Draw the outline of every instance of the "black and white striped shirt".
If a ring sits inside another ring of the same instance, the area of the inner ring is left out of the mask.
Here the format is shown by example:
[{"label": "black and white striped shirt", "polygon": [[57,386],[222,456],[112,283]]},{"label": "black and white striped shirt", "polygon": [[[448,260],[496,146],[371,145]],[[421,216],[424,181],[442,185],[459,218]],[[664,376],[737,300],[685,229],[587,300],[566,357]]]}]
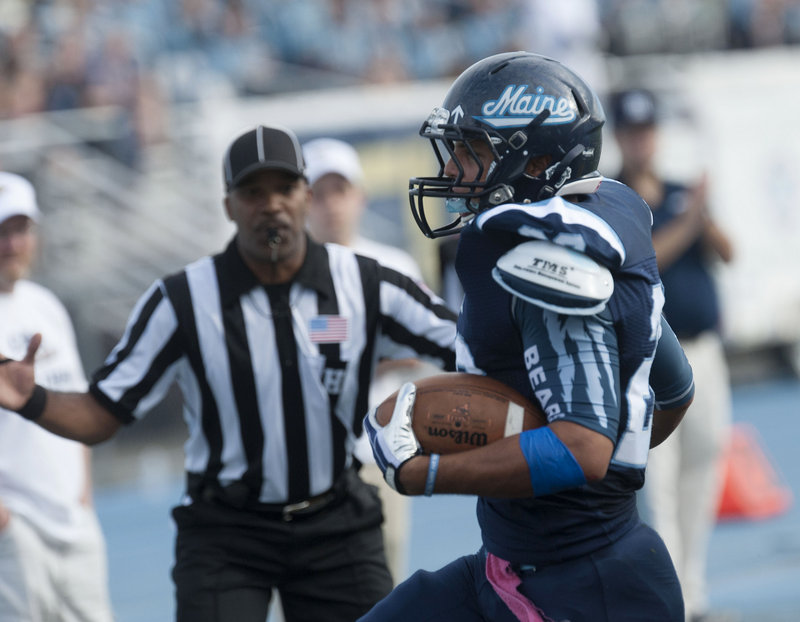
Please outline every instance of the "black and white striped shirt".
[{"label": "black and white striped shirt", "polygon": [[338,245],[318,245],[309,239],[307,259],[292,282],[284,286],[262,286],[240,257],[234,240],[222,254],[197,260],[178,273],[155,282],[136,304],[122,338],[92,379],[90,391],[104,406],[126,423],[140,419],[163,398],[174,381],[182,390],[188,432],[185,466],[190,477],[220,486],[235,484],[246,490],[250,500],[265,503],[291,503],[325,492],[353,461],[352,450],[365,416],[370,382],[378,360],[416,357],[450,370],[454,369],[455,315],[433,294],[418,286],[412,279]]}]

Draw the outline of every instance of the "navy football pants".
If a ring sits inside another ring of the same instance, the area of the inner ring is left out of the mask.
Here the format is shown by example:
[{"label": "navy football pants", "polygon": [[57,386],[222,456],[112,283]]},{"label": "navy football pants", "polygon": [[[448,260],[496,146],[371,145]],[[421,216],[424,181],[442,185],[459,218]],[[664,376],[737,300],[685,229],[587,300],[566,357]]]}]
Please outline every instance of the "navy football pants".
[{"label": "navy football pants", "polygon": [[[618,541],[588,556],[567,562],[520,572],[522,583],[519,589],[551,619],[558,622],[684,622],[684,608],[679,584],[674,568],[661,538],[649,526],[639,523]],[[462,557],[435,572],[418,571],[380,602],[366,615],[360,618],[360,622],[455,621],[515,622],[516,618],[497,595],[485,575],[485,550]]]}]

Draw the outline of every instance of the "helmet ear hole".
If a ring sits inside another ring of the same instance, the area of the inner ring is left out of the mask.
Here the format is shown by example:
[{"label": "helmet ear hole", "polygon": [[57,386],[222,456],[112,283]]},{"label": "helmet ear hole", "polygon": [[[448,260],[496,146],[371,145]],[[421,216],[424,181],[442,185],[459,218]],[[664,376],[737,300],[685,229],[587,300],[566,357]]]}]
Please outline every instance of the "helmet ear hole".
[{"label": "helmet ear hole", "polygon": [[527,176],[536,178],[543,174],[550,165],[552,161],[552,157],[549,155],[541,155],[530,158],[525,169],[525,173]]}]

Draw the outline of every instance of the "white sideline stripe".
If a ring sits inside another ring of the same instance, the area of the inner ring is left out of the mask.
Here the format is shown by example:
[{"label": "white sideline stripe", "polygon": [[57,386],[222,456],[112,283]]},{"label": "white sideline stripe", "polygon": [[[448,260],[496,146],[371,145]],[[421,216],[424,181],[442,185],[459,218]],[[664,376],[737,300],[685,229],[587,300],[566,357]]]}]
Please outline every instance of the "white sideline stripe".
[{"label": "white sideline stripe", "polygon": [[524,409],[522,405],[513,402],[509,402],[504,434],[505,438],[506,437],[522,432],[524,415]]}]

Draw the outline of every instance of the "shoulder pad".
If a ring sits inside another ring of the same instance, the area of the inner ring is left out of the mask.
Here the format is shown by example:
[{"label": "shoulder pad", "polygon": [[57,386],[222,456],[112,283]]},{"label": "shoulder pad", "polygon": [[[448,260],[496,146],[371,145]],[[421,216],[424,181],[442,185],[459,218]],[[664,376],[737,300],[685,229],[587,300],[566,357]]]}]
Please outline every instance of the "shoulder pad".
[{"label": "shoulder pad", "polygon": [[587,256],[569,248],[546,241],[529,241],[518,245],[499,258],[491,274],[499,285],[511,293],[535,305],[560,313],[572,315],[592,315],[602,311],[613,292],[614,284],[610,271]]}]

